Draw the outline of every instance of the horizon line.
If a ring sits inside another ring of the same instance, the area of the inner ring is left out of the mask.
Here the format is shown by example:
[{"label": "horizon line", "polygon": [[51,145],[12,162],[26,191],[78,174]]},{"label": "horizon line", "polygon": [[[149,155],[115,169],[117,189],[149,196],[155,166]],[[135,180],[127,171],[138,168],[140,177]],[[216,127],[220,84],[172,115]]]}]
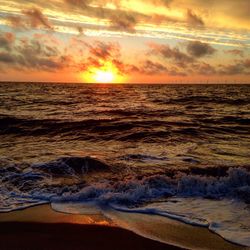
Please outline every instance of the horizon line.
[{"label": "horizon line", "polygon": [[168,82],[164,83],[160,82],[129,82],[123,83],[117,82],[109,83],[105,83],[85,82],[69,82],[49,81],[10,81],[0,80],[0,83],[26,83],[39,84],[43,83],[58,84],[75,84],[94,85],[175,85],[173,84],[180,85],[193,85],[197,84],[208,85],[249,85],[250,83],[250,82],[226,82],[228,81],[222,82]]}]

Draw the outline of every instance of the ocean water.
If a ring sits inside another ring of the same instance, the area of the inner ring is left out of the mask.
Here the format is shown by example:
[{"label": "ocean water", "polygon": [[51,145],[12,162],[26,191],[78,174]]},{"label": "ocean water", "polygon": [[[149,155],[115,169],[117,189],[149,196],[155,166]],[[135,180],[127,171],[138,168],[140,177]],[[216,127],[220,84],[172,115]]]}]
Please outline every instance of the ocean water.
[{"label": "ocean water", "polygon": [[134,213],[154,214],[173,218],[191,224],[206,227],[230,241],[250,247],[250,162],[250,85],[100,85],[33,83],[0,83],[0,212],[7,212],[49,202],[56,211],[70,212],[73,205],[75,212],[82,213],[86,212],[85,204],[90,202],[105,212],[107,208]]}]

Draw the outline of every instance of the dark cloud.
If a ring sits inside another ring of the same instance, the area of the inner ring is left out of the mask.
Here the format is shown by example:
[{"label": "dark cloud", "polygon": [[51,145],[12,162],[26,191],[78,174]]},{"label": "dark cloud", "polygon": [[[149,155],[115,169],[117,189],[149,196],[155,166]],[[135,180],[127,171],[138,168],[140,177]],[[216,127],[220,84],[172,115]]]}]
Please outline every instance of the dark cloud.
[{"label": "dark cloud", "polygon": [[15,39],[15,38],[14,34],[7,32],[5,33],[0,34],[0,48],[7,50],[11,50],[11,47]]},{"label": "dark cloud", "polygon": [[140,73],[146,74],[150,74],[148,75],[155,74],[162,74],[168,72],[168,69],[163,65],[159,63],[152,62],[151,60],[146,60],[143,64],[140,70],[142,72]]},{"label": "dark cloud", "polygon": [[79,71],[91,71],[92,68],[100,68],[105,67],[106,63],[112,63],[122,75],[128,72],[128,65],[124,64],[120,59],[121,55],[120,51],[120,47],[119,43],[113,42],[109,42],[95,41],[95,42],[91,44],[84,41],[82,40],[76,39],[73,41],[77,43],[81,46],[85,46],[88,50],[88,55],[85,56],[86,59],[76,63],[75,68]]},{"label": "dark cloud", "polygon": [[36,8],[31,8],[33,9],[28,9],[23,11],[23,13],[29,20],[30,24],[33,28],[37,28],[38,27],[43,26],[48,29],[53,29],[53,28],[48,19],[40,10]]},{"label": "dark cloud", "polygon": [[[135,27],[138,21],[138,19],[144,17],[144,15],[133,11],[127,11],[119,9],[111,9],[103,7],[103,4],[111,1],[99,1],[99,5],[98,5],[94,7],[90,5],[92,3],[96,1],[90,0],[86,1],[82,0],[65,0],[66,3],[73,8],[80,9],[82,14],[88,16],[101,19],[105,19],[109,21],[110,23],[110,29],[115,30],[130,32],[132,33],[135,32]],[[112,1],[115,5],[119,6],[119,1]]]},{"label": "dark cloud", "polygon": [[120,73],[121,74],[129,74],[133,72],[137,72],[138,70],[137,68],[132,65],[128,64],[126,64],[119,59],[114,59],[113,58],[112,63],[117,69]]},{"label": "dark cloud", "polygon": [[219,70],[219,74],[224,75],[235,75],[242,74],[244,72],[244,68],[242,64],[233,64],[231,65],[226,65],[228,66],[221,65],[221,69]]},{"label": "dark cloud", "polygon": [[153,56],[158,56],[160,60],[164,59],[167,65],[171,65],[172,69],[169,69],[169,66],[162,65],[151,63],[144,64],[144,67],[140,67],[139,69],[141,73],[145,74],[149,73],[150,74],[163,72],[168,75],[186,75],[190,74],[195,75],[211,76],[220,75],[250,75],[250,60],[237,60],[233,63],[228,65],[224,64],[222,65],[212,65],[206,62],[200,61],[200,57],[201,58],[205,56],[214,54],[216,51],[213,47],[208,44],[197,41],[187,43],[187,50],[188,54],[181,51],[177,48],[172,48],[168,45],[152,43],[149,44],[150,50],[148,55]]},{"label": "dark cloud", "polygon": [[151,75],[155,75],[160,76],[158,75],[175,76],[183,76],[187,75],[183,72],[181,72],[176,68],[168,66],[170,67],[168,67],[160,63],[151,61],[152,60],[147,60],[143,62],[142,62],[137,69],[135,70],[141,74]]},{"label": "dark cloud", "polygon": [[15,62],[15,58],[14,60],[13,56],[6,52],[0,52],[0,63],[2,63],[11,64]]},{"label": "dark cloud", "polygon": [[205,76],[216,76],[214,75],[220,76],[224,76],[243,75],[249,75],[250,73],[250,60],[236,60],[234,63],[226,65],[222,64],[215,66],[209,64],[204,62],[198,62],[193,65],[192,72],[193,74],[197,74]]},{"label": "dark cloud", "polygon": [[21,16],[8,16],[7,19],[10,23],[12,27],[16,28],[20,28],[26,26],[26,25],[23,20]]},{"label": "dark cloud", "polygon": [[84,43],[85,45],[89,50],[90,55],[96,57],[97,59],[106,60],[120,57],[120,47],[118,43],[115,43],[111,42],[107,43],[99,41],[96,41],[94,44]]},{"label": "dark cloud", "polygon": [[244,61],[243,64],[245,68],[250,69],[250,59],[248,59]]},{"label": "dark cloud", "polygon": [[202,75],[209,76],[217,74],[217,72],[215,68],[209,64],[204,62],[200,62],[202,63],[197,63],[199,64],[195,65],[195,69],[199,75]]},{"label": "dark cloud", "polygon": [[79,35],[85,34],[84,33],[84,28],[80,26],[77,26],[76,29],[79,33]]},{"label": "dark cloud", "polygon": [[187,75],[183,72],[178,71],[175,67],[169,68],[162,64],[158,62],[154,62],[154,61],[148,59],[139,63],[136,65],[131,64],[127,64],[123,62],[120,60],[113,60],[112,62],[115,67],[116,67],[120,74],[126,74],[130,75],[135,73],[145,75],[155,75],[160,76],[158,75],[179,76],[183,76]]},{"label": "dark cloud", "polygon": [[64,0],[65,2],[76,7],[87,8],[90,3],[94,1],[88,0]]},{"label": "dark cloud", "polygon": [[[154,13],[150,15],[145,13],[139,10],[128,10],[120,8],[120,3],[118,0],[116,1],[104,0],[100,1],[90,0],[64,0],[67,4],[71,11],[75,11],[83,15],[95,18],[108,20],[110,24],[110,30],[121,31],[132,33],[136,33],[136,26],[141,23],[155,24],[158,25],[162,23],[177,23],[186,24],[194,26],[203,26],[204,24],[202,18],[189,9],[184,16],[184,19],[180,17],[176,17]],[[153,4],[157,6],[161,6],[170,7],[171,3],[175,1],[172,0],[144,0],[147,2]],[[107,8],[105,4],[112,3],[118,7],[115,9]]]},{"label": "dark cloud", "polygon": [[[107,3],[111,1],[99,1],[90,0],[86,1],[82,0],[64,0],[70,7],[74,11],[80,10],[82,15],[83,15],[100,19],[104,19],[109,21],[111,30],[119,31],[123,31],[131,33],[136,33],[136,25],[140,23],[160,24],[161,23],[170,23],[183,22],[183,20],[177,19],[169,16],[156,14],[148,15],[138,11],[132,10],[127,11],[119,8],[119,1],[112,1],[117,7],[116,9],[110,9],[99,3],[103,2]],[[147,1],[156,5],[161,5],[168,6],[173,1],[167,0],[147,0]],[[90,4],[95,4],[96,6],[92,7],[94,6]]]},{"label": "dark cloud", "polygon": [[187,22],[192,25],[195,26],[204,26],[204,22],[203,19],[193,12],[192,10],[188,9],[186,14],[187,18]]},{"label": "dark cloud", "polygon": [[135,16],[128,12],[121,12],[117,14],[115,14],[110,16],[111,28],[112,29],[123,31],[131,32],[131,33],[135,32],[135,27],[138,21],[137,21]]},{"label": "dark cloud", "polygon": [[7,19],[14,28],[20,28],[24,29],[35,28],[39,28],[43,27],[50,30],[53,30],[53,26],[52,25],[49,21],[47,17],[43,14],[41,10],[37,8],[32,8],[30,9],[26,9],[22,11],[22,15],[15,16],[11,15],[7,17]]},{"label": "dark cloud", "polygon": [[34,68],[43,70],[48,71],[53,71],[62,68],[63,63],[59,61],[60,54],[56,47],[52,47],[48,45],[45,45],[36,40],[31,40],[31,41],[27,43],[22,46],[17,47],[16,51],[19,53],[18,62],[22,65],[26,66],[28,68]]},{"label": "dark cloud", "polygon": [[11,47],[12,49],[10,53],[2,52],[0,55],[0,62],[6,64],[10,65],[15,68],[23,69],[33,71],[31,70],[51,71],[55,71],[61,69],[65,66],[67,62],[66,57],[61,56],[59,52],[56,47],[48,45],[42,43],[37,40],[32,39],[30,40],[24,40],[16,45]]},{"label": "dark cloud", "polygon": [[241,75],[239,74],[245,75],[249,75],[250,73],[250,60],[248,59],[246,60],[236,60],[234,64],[226,65],[219,65],[219,69],[218,73],[222,75]]},{"label": "dark cloud", "polygon": [[194,58],[181,51],[177,48],[170,48],[170,46],[161,44],[151,43],[150,42],[149,46],[151,49],[152,50],[148,53],[152,55],[156,55],[160,56],[165,59],[169,59],[173,60],[176,64],[182,67],[186,67],[188,63],[189,64],[192,63],[196,60]]},{"label": "dark cloud", "polygon": [[192,41],[187,44],[187,52],[192,56],[197,58],[214,54],[216,51],[212,46],[206,43],[203,43],[199,41]]},{"label": "dark cloud", "polygon": [[234,50],[226,50],[225,53],[230,54],[237,56],[244,57],[244,51],[242,50],[236,49],[232,49]]}]

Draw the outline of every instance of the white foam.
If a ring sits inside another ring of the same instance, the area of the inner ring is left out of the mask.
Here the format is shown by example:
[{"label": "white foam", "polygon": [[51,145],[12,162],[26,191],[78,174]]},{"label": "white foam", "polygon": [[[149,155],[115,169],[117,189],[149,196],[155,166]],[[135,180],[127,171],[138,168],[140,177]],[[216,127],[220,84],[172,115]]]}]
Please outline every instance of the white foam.
[{"label": "white foam", "polygon": [[[102,213],[108,217],[112,214],[111,209],[126,213],[156,215],[173,219],[192,225],[206,227],[210,230],[219,235],[230,242],[245,246],[250,246],[250,210],[244,203],[226,199],[217,201],[199,198],[171,198],[164,202],[152,203],[143,207],[130,209],[128,208],[115,205],[105,206],[92,202],[86,202],[88,203],[81,202],[59,203],[61,202],[52,203],[52,208],[57,211],[66,213],[79,214],[93,214]],[[128,229],[129,225],[127,225]]]},{"label": "white foam", "polygon": [[114,208],[124,212],[143,213],[152,214],[169,217],[193,225],[205,226],[225,239],[234,243],[250,247],[250,208],[244,203],[238,201],[225,199],[221,200],[213,200],[197,198],[170,198],[167,202],[153,203],[138,209],[130,209],[122,207],[112,206]]}]

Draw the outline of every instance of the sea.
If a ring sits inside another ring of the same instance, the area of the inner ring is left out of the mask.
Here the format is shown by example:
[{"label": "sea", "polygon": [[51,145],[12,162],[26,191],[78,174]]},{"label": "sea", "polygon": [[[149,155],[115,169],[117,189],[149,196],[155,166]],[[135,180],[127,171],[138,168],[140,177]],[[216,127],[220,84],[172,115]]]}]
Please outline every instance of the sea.
[{"label": "sea", "polygon": [[245,246],[250,246],[250,89],[250,85],[195,85],[118,84],[23,83],[1,83],[0,84],[0,213],[23,209],[36,205],[48,203],[57,211],[64,212],[84,213],[88,203],[104,212],[109,209],[131,213],[155,215],[171,218],[188,224],[205,227],[229,241]]}]

